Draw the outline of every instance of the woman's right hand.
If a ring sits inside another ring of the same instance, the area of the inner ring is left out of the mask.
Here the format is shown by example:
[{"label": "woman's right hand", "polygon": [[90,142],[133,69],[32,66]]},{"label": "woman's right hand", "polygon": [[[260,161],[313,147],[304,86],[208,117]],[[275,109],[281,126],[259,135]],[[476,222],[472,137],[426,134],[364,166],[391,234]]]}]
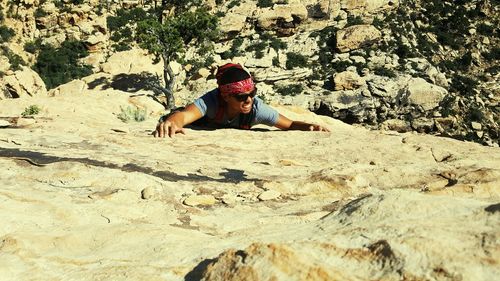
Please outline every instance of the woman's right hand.
[{"label": "woman's right hand", "polygon": [[168,135],[168,136],[172,138],[175,134],[180,133],[185,134],[184,128],[183,127],[178,125],[174,122],[167,119],[168,120],[162,121],[164,122],[159,122],[154,133],[153,132],[154,137],[161,137],[163,138]]}]

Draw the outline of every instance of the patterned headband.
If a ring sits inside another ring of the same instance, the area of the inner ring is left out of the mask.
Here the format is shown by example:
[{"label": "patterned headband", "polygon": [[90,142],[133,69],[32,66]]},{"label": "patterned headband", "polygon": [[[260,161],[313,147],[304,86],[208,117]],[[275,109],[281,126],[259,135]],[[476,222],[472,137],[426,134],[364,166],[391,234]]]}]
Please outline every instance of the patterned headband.
[{"label": "patterned headband", "polygon": [[223,97],[240,93],[248,92],[254,90],[255,86],[254,82],[253,82],[252,78],[248,78],[248,79],[223,85],[219,85],[219,90],[221,94]]}]

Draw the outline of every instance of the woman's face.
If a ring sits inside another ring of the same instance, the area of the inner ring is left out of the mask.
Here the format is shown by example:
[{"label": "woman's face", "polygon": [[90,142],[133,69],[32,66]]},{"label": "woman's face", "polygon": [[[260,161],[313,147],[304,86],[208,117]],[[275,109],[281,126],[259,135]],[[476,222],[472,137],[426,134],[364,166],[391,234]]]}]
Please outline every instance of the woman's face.
[{"label": "woman's face", "polygon": [[239,112],[240,113],[247,114],[251,112],[256,89],[249,91],[228,96],[225,99],[229,107],[230,107],[235,111]]}]

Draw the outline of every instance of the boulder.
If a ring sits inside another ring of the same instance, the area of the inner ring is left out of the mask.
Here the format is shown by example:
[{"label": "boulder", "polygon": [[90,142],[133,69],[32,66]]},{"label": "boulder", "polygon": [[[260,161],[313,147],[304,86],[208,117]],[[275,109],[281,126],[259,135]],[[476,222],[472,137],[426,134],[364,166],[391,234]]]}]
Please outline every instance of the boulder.
[{"label": "boulder", "polygon": [[27,96],[44,95],[48,92],[47,91],[45,84],[38,74],[29,67],[22,66],[20,70],[14,72],[13,75],[8,75],[3,77],[3,89],[5,97],[10,98],[18,98]]},{"label": "boulder", "polygon": [[347,52],[353,50],[358,49],[365,46],[370,45],[377,41],[381,38],[381,32],[375,27],[371,25],[354,25],[337,31],[337,48],[342,52]]},{"label": "boulder", "polygon": [[365,79],[357,74],[357,72],[347,71],[345,71],[334,75],[334,85],[335,90],[339,91],[340,90],[351,90],[356,89],[366,84]]},{"label": "boulder", "polygon": [[307,9],[303,4],[299,3],[289,3],[291,4],[279,5],[274,5],[273,8],[265,8],[259,11],[257,18],[257,22],[259,27],[265,30],[273,30],[282,35],[291,35],[295,33],[295,29],[299,24],[307,19],[308,15]]},{"label": "boulder", "polygon": [[399,0],[341,0],[341,8],[346,11],[352,13],[356,14],[371,13],[378,13],[384,11],[391,10],[395,8],[399,5]]},{"label": "boulder", "polygon": [[112,75],[125,74],[136,74],[144,72],[160,75],[158,76],[163,77],[163,63],[161,62],[153,65],[153,60],[152,56],[148,55],[146,51],[139,49],[133,49],[127,51],[119,52],[114,54],[109,57],[106,63],[102,64],[102,72],[108,73]]},{"label": "boulder", "polygon": [[444,97],[447,93],[447,90],[443,88],[430,83],[421,78],[411,78],[408,84],[403,90],[399,98],[400,104],[407,104],[419,107],[426,111],[431,110],[439,106]]},{"label": "boulder", "polygon": [[280,68],[272,67],[268,68],[261,68],[257,69],[253,72],[253,76],[254,80],[258,82],[267,81],[275,81],[289,79],[294,80],[298,80],[309,76],[313,73],[312,69],[306,68],[298,68],[290,70],[284,70]]},{"label": "boulder", "polygon": [[65,84],[63,84],[49,91],[48,95],[50,96],[69,95],[82,95],[85,90],[87,90],[88,86],[87,85],[84,81],[80,80],[73,80]]},{"label": "boulder", "polygon": [[230,38],[233,34],[237,34],[244,29],[247,16],[248,15],[244,15],[235,13],[228,13],[228,15],[227,15],[221,19],[220,24],[220,28],[222,32],[222,33],[227,34]]}]

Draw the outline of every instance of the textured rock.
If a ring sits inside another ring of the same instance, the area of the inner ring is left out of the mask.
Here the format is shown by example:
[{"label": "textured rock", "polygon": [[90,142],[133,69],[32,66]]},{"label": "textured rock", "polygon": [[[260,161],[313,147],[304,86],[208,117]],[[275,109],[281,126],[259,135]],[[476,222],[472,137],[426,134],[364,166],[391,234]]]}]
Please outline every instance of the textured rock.
[{"label": "textured rock", "polygon": [[342,52],[347,52],[353,50],[358,49],[364,46],[370,45],[377,41],[381,38],[381,33],[376,27],[369,25],[355,25],[339,30],[337,33],[337,43],[336,47]]},{"label": "textured rock", "polygon": [[356,89],[362,86],[366,83],[364,78],[360,77],[356,72],[349,71],[345,71],[334,75],[334,84],[335,90],[351,90]]},{"label": "textured rock", "polygon": [[[29,99],[9,99],[0,101],[0,112],[6,116],[17,116],[29,105],[36,104],[43,108],[43,114],[33,119],[29,128],[1,128],[0,140],[0,174],[1,221],[0,236],[0,275],[6,280],[90,280],[109,280],[111,276],[123,276],[135,280],[155,280],[161,275],[170,280],[253,280],[267,280],[274,275],[279,280],[329,280],[336,278],[362,280],[438,279],[444,276],[460,276],[464,280],[491,280],[498,275],[498,212],[493,211],[500,198],[500,150],[471,143],[423,135],[368,130],[309,113],[299,108],[277,107],[280,113],[292,119],[325,124],[333,133],[266,130],[265,126],[253,131],[223,129],[214,131],[186,129],[186,135],[156,140],[150,134],[160,113],[149,115],[145,122],[122,123],[116,116],[122,107],[147,104],[144,97],[116,90],[84,90],[81,95],[63,94],[50,97],[35,96]],[[260,201],[257,197],[264,189],[281,193],[279,200]],[[189,206],[181,203],[190,195],[195,199],[209,199],[210,205]],[[144,200],[146,187],[155,191],[150,200]]]},{"label": "textured rock", "polygon": [[3,85],[8,91],[10,96],[15,98],[22,97],[40,95],[46,95],[47,91],[45,85],[43,81],[37,73],[31,69],[23,66],[21,70],[15,71],[13,75],[9,75],[2,78],[3,80]]},{"label": "textured rock", "polygon": [[409,81],[407,87],[404,89],[399,101],[404,104],[408,104],[416,106],[420,106],[424,110],[430,110],[436,108],[443,99],[446,94],[447,94],[447,90],[443,88],[429,83],[421,78],[414,78]]}]

